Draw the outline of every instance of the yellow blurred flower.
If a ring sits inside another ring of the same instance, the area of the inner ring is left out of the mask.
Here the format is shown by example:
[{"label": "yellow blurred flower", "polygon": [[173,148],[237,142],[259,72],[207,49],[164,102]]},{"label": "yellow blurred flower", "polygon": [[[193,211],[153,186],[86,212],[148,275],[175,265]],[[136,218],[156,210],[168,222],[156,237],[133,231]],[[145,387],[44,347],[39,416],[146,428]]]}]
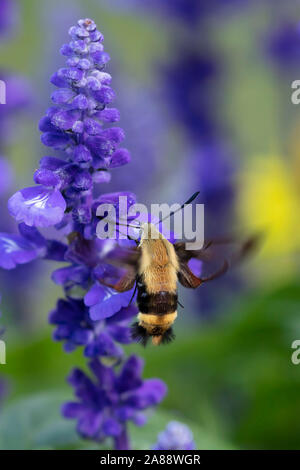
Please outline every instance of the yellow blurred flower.
[{"label": "yellow blurred flower", "polygon": [[300,245],[299,217],[300,213],[300,193],[296,181],[298,180],[287,162],[278,156],[270,155],[252,159],[248,164],[239,181],[238,212],[243,227],[249,232],[262,231],[265,236],[262,243],[260,261],[261,257],[272,259],[281,258],[280,265],[281,274],[292,273],[297,265],[295,254],[299,251]]}]

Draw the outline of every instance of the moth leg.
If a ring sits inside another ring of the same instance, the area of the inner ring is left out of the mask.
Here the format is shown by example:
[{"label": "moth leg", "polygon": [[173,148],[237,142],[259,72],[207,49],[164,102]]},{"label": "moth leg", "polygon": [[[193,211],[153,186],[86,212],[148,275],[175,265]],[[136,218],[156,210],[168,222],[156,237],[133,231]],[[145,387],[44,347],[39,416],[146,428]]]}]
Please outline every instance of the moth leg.
[{"label": "moth leg", "polygon": [[131,304],[131,303],[133,300],[137,290],[137,283],[135,280],[135,286],[133,294],[128,305],[128,308]]}]

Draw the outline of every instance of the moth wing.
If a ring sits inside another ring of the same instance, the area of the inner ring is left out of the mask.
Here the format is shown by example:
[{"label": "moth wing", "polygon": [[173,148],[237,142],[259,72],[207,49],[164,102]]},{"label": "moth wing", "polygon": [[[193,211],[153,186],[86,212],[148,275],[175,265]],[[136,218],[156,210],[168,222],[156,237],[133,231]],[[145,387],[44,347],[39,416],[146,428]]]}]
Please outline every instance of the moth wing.
[{"label": "moth wing", "polygon": [[116,246],[104,257],[103,261],[109,264],[123,268],[127,269],[128,268],[135,270],[137,273],[141,252],[139,247],[126,247]]},{"label": "moth wing", "polygon": [[120,293],[125,292],[131,290],[134,286],[136,280],[136,276],[133,270],[129,270],[115,283],[111,283],[109,282],[104,279],[98,279],[100,283],[108,287],[110,287]]},{"label": "moth wing", "polygon": [[[197,288],[203,283],[213,280],[221,276],[227,272],[229,268],[241,262],[255,250],[258,244],[260,237],[256,235],[249,238],[242,243],[238,243],[236,238],[230,237],[209,240],[205,243],[203,248],[199,250],[186,250],[184,242],[175,243],[174,246],[179,262],[180,270],[178,274],[178,280],[184,287],[191,288]],[[203,262],[203,271],[208,272],[208,275],[201,277],[196,277],[187,264],[193,258],[197,259]]]},{"label": "moth wing", "polygon": [[135,284],[140,256],[140,250],[136,247],[125,248],[123,247],[117,246],[110,252],[106,256],[103,261],[108,264],[121,268],[125,271],[119,280],[113,283],[101,278],[99,281],[102,284],[112,288],[119,292],[124,292],[132,289]]}]

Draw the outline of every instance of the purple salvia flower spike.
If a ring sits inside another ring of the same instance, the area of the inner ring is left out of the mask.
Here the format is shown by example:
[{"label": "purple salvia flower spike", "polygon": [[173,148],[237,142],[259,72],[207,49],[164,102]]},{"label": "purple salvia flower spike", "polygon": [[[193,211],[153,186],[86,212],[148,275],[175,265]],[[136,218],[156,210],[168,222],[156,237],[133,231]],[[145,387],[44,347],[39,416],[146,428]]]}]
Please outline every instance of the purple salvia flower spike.
[{"label": "purple salvia flower spike", "polygon": [[[77,401],[64,404],[63,413],[64,417],[77,419],[77,430],[81,436],[101,442],[107,437],[113,437],[116,449],[130,448],[127,424],[129,420],[140,426],[146,422],[143,411],[158,404],[166,394],[166,386],[158,379],[141,380],[143,361],[134,356],[126,360],[121,345],[131,343],[129,323],[137,313],[131,291],[120,293],[100,283],[100,279],[112,279],[120,276],[120,270],[103,262],[104,254],[113,247],[110,240],[99,240],[96,235],[97,216],[96,211],[100,203],[112,203],[119,215],[119,196],[127,196],[127,209],[136,202],[136,196],[130,192],[113,192],[94,195],[96,185],[109,182],[110,170],[127,164],[131,158],[129,152],[120,145],[125,136],[122,128],[109,126],[119,120],[119,111],[108,106],[116,95],[110,86],[111,76],[103,70],[110,57],[104,52],[103,37],[92,20],[84,19],[69,30],[71,41],[62,47],[61,52],[66,58],[66,66],[61,68],[52,76],[51,81],[58,89],[51,94],[53,105],[46,112],[39,124],[42,142],[54,151],[59,150],[59,156],[47,155],[41,159],[39,168],[34,173],[35,186],[20,190],[10,198],[8,205],[10,212],[20,224],[18,237],[0,234],[0,250],[3,267],[8,269],[37,257],[70,263],[53,271],[52,280],[63,288],[66,298],[60,299],[49,317],[50,324],[55,325],[54,340],[63,342],[65,352],[71,352],[83,346],[84,357],[91,358],[90,367],[96,379],[91,380],[85,373],[75,368],[69,378],[69,383],[74,387]],[[104,367],[102,361],[113,365]]]},{"label": "purple salvia flower spike", "polygon": [[81,20],[80,26],[70,28],[71,42],[62,48],[63,55],[67,55],[67,66],[60,68],[51,80],[59,89],[52,93],[53,106],[48,109],[39,126],[42,132],[41,141],[48,147],[66,152],[66,161],[56,168],[46,168],[41,164],[33,179],[42,186],[35,188],[25,188],[11,197],[8,207],[11,214],[20,222],[39,227],[45,227],[55,225],[63,220],[65,211],[77,210],[82,197],[87,198],[92,192],[94,184],[109,181],[106,170],[124,165],[130,161],[130,153],[125,149],[117,149],[124,138],[124,131],[118,127],[108,128],[108,124],[120,120],[117,109],[106,107],[114,98],[115,94],[110,86],[111,76],[102,70],[109,57],[103,52],[103,36],[95,27],[91,19]]},{"label": "purple salvia flower spike", "polygon": [[141,412],[158,404],[163,398],[166,392],[166,387],[163,382],[157,379],[152,379],[150,388],[149,384],[150,380],[143,381],[141,377],[143,361],[135,356],[131,356],[117,374],[112,368],[102,365],[97,359],[93,359],[89,365],[97,381],[92,380],[81,371],[77,369],[72,372],[69,381],[72,386],[79,401],[66,403],[61,411],[66,418],[77,419],[77,428],[82,437],[91,438],[100,442],[107,437],[113,437],[116,449],[128,449],[129,445],[126,427],[127,421],[141,422],[140,417]]}]

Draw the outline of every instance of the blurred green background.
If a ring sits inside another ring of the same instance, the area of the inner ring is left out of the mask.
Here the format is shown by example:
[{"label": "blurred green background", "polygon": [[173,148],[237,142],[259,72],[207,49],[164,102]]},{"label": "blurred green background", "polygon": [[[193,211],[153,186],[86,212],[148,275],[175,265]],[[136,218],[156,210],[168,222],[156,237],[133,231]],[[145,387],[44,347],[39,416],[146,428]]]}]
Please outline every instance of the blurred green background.
[{"label": "blurred green background", "polygon": [[[298,449],[300,441],[300,367],[291,363],[292,341],[300,338],[299,221],[300,146],[299,142],[300,109],[291,104],[291,80],[300,79],[300,66],[291,77],[280,72],[264,53],[264,39],[280,21],[295,21],[295,5],[291,1],[275,7],[266,1],[253,5],[223,20],[222,16],[212,16],[210,23],[212,43],[226,65],[227,73],[222,90],[216,90],[220,99],[215,111],[230,127],[238,158],[235,209],[235,225],[243,232],[263,230],[265,235],[260,251],[239,272],[245,279],[245,288],[235,293],[231,291],[223,310],[212,319],[201,317],[196,293],[182,292],[185,308],[176,325],[177,340],[169,347],[142,349],[135,345],[126,349],[145,357],[145,377],[161,377],[170,388],[167,397],[142,431],[133,430],[135,449],[153,445],[157,434],[171,418],[192,426],[198,448],[221,448]],[[140,202],[179,202],[189,195],[192,176],[187,153],[188,143],[178,119],[171,116],[159,91],[162,65],[171,61],[173,38],[184,34],[174,22],[168,23],[147,11],[114,7],[102,1],[69,1],[23,0],[17,33],[0,46],[0,67],[25,76],[32,85],[34,105],[17,120],[18,137],[7,147],[6,155],[12,162],[16,172],[15,187],[30,186],[33,172],[44,151],[39,143],[38,120],[49,104],[49,76],[64,62],[58,51],[61,43],[67,40],[67,30],[78,17],[93,17],[105,37],[105,45],[112,58],[109,67],[113,74],[113,86],[117,93],[116,107],[120,105],[118,94],[126,94],[127,85],[140,90],[141,99],[140,108],[148,112],[148,102],[142,97],[150,94],[155,111],[164,125],[162,131],[150,137],[156,140],[158,154],[149,174],[143,174],[142,156],[132,147],[132,165],[143,182],[136,191]],[[47,323],[47,314],[54,306],[61,291],[50,282],[51,264],[27,290],[28,324],[18,325],[10,297],[3,291],[3,322],[6,326],[7,365],[0,365],[0,375],[8,379],[10,391],[0,413],[0,448],[80,448],[88,445],[76,437],[72,424],[59,418],[59,404],[72,394],[64,379],[74,365],[85,366],[81,351],[66,355],[61,345],[51,340],[52,329]],[[136,110],[135,103],[127,99],[122,104],[121,125],[125,127],[127,119],[134,123]],[[130,126],[129,139],[134,142],[134,133],[147,131]],[[212,295],[219,296],[217,287]],[[199,43],[203,39],[199,30]]]}]

